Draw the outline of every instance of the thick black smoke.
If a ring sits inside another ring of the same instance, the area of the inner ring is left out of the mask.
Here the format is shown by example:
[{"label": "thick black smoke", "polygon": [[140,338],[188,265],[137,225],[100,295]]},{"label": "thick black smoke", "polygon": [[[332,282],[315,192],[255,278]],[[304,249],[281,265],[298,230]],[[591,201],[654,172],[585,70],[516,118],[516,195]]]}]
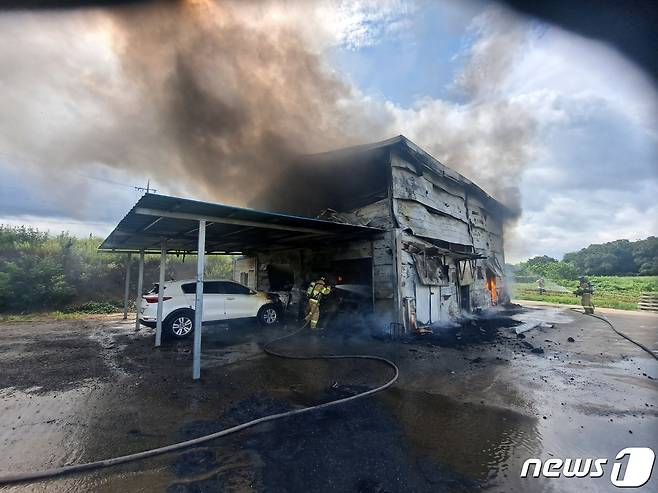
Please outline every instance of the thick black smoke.
[{"label": "thick black smoke", "polygon": [[[244,16],[249,14],[241,3],[186,3],[167,5],[158,4],[119,9],[111,14],[119,42],[117,48],[124,73],[131,80],[146,104],[159,114],[162,145],[172,150],[171,158],[161,165],[177,174],[194,176],[194,184],[202,186],[206,196],[226,202],[245,203],[262,193],[296,155],[359,142],[374,125],[369,121],[362,134],[354,134],[348,124],[350,115],[339,109],[339,100],[351,98],[351,89],[328,70],[318,55],[308,50],[301,34],[286,26],[246,24]],[[259,9],[251,5],[247,9]]]},{"label": "thick black smoke", "polygon": [[[521,22],[499,10],[486,15],[473,25],[475,42],[455,85],[464,91],[466,102],[461,104],[432,99],[408,109],[364,97],[327,66],[320,50],[311,43],[307,22],[318,22],[307,3],[229,2],[192,1],[129,3],[95,9],[0,14],[0,63],[5,69],[0,77],[5,94],[0,106],[3,116],[0,151],[26,156],[42,166],[46,180],[61,179],[68,171],[99,163],[124,170],[137,170],[165,185],[170,192],[240,205],[262,203],[263,194],[282,176],[291,179],[286,170],[299,154],[319,152],[405,134],[447,164],[467,176],[515,209],[518,205],[518,179],[532,147],[535,123],[521,103],[507,100],[499,89],[525,36]],[[305,183],[290,181],[291,197]]]}]

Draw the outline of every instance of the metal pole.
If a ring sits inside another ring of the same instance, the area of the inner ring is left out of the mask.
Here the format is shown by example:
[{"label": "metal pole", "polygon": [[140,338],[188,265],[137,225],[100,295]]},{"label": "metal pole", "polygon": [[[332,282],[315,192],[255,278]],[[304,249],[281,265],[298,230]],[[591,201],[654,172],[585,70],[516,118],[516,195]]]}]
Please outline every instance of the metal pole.
[{"label": "metal pole", "polygon": [[166,239],[163,238],[161,242],[161,248],[160,267],[159,276],[158,297],[157,304],[156,327],[155,346],[159,347],[161,344],[162,324],[163,304],[163,297],[165,277],[166,253]]},{"label": "metal pole", "polygon": [[131,253],[127,253],[126,270],[125,280],[124,295],[124,308],[123,319],[126,320],[128,312],[129,292],[130,279],[131,263]]},{"label": "metal pole", "polygon": [[136,312],[135,329],[137,332],[140,328],[140,317],[142,300],[143,284],[144,260],[144,249],[140,250],[138,268],[137,290],[136,301]]},{"label": "metal pole", "polygon": [[203,313],[203,287],[205,263],[205,246],[206,220],[199,220],[197,256],[197,271],[196,282],[195,305],[194,331],[193,352],[193,379],[197,381],[200,377],[201,363],[201,336]]}]

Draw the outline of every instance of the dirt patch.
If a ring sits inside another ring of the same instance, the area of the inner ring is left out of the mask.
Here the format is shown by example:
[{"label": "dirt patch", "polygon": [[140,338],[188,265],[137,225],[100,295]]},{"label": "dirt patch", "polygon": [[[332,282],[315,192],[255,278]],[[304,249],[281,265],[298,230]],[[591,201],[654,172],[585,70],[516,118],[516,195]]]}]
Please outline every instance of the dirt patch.
[{"label": "dirt patch", "polygon": [[[517,474],[525,458],[581,452],[587,456],[613,457],[622,446],[653,445],[655,421],[656,363],[594,318],[576,315],[573,323],[533,329],[518,340],[508,320],[478,320],[435,335],[400,341],[379,341],[364,333],[304,333],[276,344],[275,350],[295,354],[372,354],[388,358],[400,365],[400,380],[385,392],[347,405],[267,423],[198,447],[119,467],[8,489],[13,491],[164,491],[173,492],[236,491],[475,491],[483,489],[513,491],[549,489],[554,485],[535,478],[522,482]],[[261,416],[346,397],[386,382],[391,370],[373,361],[292,361],[263,355],[262,344],[294,330],[294,326],[264,330],[257,325],[204,328],[202,381],[191,382],[191,342],[168,343],[156,350],[151,329],[134,334],[132,323],[66,323],[0,327],[0,352],[12,355],[13,363],[0,359],[2,375],[39,375],[23,384],[46,385],[47,389],[74,387],[65,392],[1,389],[0,442],[5,453],[0,458],[0,471],[22,471],[89,461],[144,450],[211,433]],[[641,324],[619,328],[649,337],[656,333],[644,318]],[[574,493],[590,486],[579,482],[561,484]],[[531,355],[533,347],[544,347],[544,355]]]},{"label": "dirt patch", "polygon": [[[419,456],[409,449],[403,431],[393,417],[376,398],[328,410],[283,420],[228,438],[217,447],[215,457],[203,452],[201,465],[194,463],[180,471],[185,462],[181,457],[172,464],[177,473],[187,475],[190,469],[201,467],[205,464],[217,464],[213,478],[204,478],[192,483],[176,483],[167,491],[174,492],[207,491],[203,488],[242,484],[258,491],[284,492],[293,491],[354,491],[373,492],[396,491],[425,491],[432,485],[432,491],[476,491],[480,485],[476,480],[457,473],[448,465],[424,456]],[[291,408],[288,401],[273,399],[263,392],[235,404],[223,417],[227,425]],[[319,400],[331,400],[336,398],[335,393],[351,393],[352,389],[337,389],[329,387]],[[242,453],[242,459],[229,468],[222,458]],[[207,423],[207,428],[195,426],[193,432],[211,432],[218,423]]]},{"label": "dirt patch", "polygon": [[47,330],[42,333],[32,329],[32,324],[14,324],[2,330],[2,341],[3,355],[0,359],[0,388],[14,388],[20,390],[30,389],[34,393],[74,389],[90,379],[106,380],[111,374],[101,356],[102,348],[99,342],[90,338],[91,328],[90,322],[74,321],[65,322],[46,324]]}]

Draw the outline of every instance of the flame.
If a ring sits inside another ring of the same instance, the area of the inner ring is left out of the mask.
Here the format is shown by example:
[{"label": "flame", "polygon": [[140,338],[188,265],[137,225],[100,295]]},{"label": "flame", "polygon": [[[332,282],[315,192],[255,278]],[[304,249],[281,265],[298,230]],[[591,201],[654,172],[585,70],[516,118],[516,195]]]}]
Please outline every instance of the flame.
[{"label": "flame", "polygon": [[497,276],[493,275],[491,276],[487,276],[487,288],[491,293],[492,298],[492,302],[494,305],[497,304],[497,299],[498,297],[496,283],[496,277]]}]

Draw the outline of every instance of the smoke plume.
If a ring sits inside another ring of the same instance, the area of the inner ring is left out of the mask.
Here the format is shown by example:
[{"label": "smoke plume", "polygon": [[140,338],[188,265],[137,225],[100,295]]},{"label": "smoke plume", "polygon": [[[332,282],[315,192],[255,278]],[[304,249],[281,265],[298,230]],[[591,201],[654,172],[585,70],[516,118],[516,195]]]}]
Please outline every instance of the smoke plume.
[{"label": "smoke plume", "polygon": [[[403,133],[447,165],[464,174],[511,207],[518,208],[518,178],[531,153],[536,124],[521,102],[504,97],[505,78],[526,35],[523,23],[500,9],[487,12],[473,23],[472,46],[464,55],[464,67],[455,80],[455,90],[463,92],[463,104],[436,99],[422,100],[409,108],[366,97],[330,69],[323,55],[321,19],[307,3],[270,3],[192,1],[175,3],[156,2],[91,10],[0,14],[0,62],[4,68],[1,81],[6,95],[1,102],[0,152],[26,157],[43,165],[43,175],[57,180],[63,171],[99,163],[119,169],[136,169],[158,179],[170,192],[239,205],[248,205],[285,171],[294,156],[379,140]],[[304,184],[291,183],[291,191]]]},{"label": "smoke plume", "polygon": [[528,23],[514,14],[500,8],[490,8],[474,19],[471,25],[472,46],[462,55],[466,61],[454,81],[455,86],[464,96],[464,102],[456,103],[438,99],[422,101],[412,108],[394,108],[395,126],[404,129],[405,134],[445,164],[468,177],[520,215],[520,200],[519,185],[523,170],[533,156],[538,123],[531,103],[509,95],[507,80],[529,37]]}]

